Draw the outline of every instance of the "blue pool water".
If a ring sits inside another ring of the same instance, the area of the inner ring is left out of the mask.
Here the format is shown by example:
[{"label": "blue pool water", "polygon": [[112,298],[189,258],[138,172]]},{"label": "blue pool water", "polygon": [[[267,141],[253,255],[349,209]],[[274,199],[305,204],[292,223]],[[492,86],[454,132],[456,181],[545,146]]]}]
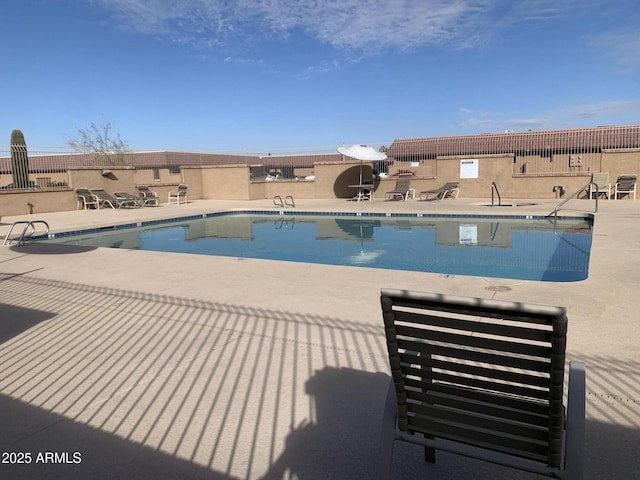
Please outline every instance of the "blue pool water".
[{"label": "blue pool water", "polygon": [[592,222],[582,219],[552,221],[544,218],[524,219],[475,217],[357,216],[301,215],[227,214],[130,228],[104,229],[99,232],[61,236],[51,241],[78,245],[238,257],[430,272],[454,275],[469,275],[545,281],[578,281],[587,278],[592,235]]}]

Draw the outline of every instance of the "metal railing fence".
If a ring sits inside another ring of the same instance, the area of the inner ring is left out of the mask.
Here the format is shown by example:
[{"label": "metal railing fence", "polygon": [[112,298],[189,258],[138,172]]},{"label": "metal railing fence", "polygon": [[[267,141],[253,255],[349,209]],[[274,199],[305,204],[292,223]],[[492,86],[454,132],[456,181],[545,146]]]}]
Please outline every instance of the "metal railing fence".
[{"label": "metal railing fence", "polygon": [[513,176],[530,176],[585,175],[600,171],[603,155],[608,152],[640,149],[640,125],[629,125],[558,130],[493,133],[487,134],[434,137],[395,140],[389,149],[389,156],[399,162],[416,165],[428,164],[429,160],[453,158],[458,159],[469,159],[479,156],[508,156],[513,158]]},{"label": "metal railing fence", "polygon": [[[640,151],[640,125],[537,131],[421,138],[368,143],[371,147],[387,153],[387,160],[373,162],[373,168],[378,173],[393,177],[406,173],[423,178],[436,178],[438,159],[467,159],[479,156],[510,156],[513,160],[512,176],[574,176],[587,175],[601,170],[603,155],[610,152],[625,151]],[[314,165],[321,162],[336,162],[352,160],[337,152],[340,145],[267,149],[248,149],[215,153],[172,151],[140,151],[124,153],[74,153],[67,147],[28,147],[28,165],[20,164],[12,165],[10,145],[0,145],[0,189],[25,188],[67,188],[67,170],[75,168],[103,168],[119,166],[154,170],[154,178],[157,171],[164,169],[173,174],[180,173],[180,167],[216,165],[246,165],[250,167],[252,181],[305,179],[314,177]]]},{"label": "metal railing fence", "polygon": [[[321,162],[336,162],[350,160],[337,152],[338,145],[319,147],[307,147],[265,150],[230,151],[218,153],[171,151],[141,151],[122,153],[79,153],[70,151],[68,147],[27,147],[27,159],[28,185],[16,181],[9,145],[0,145],[0,189],[33,188],[67,188],[67,173],[69,169],[87,168],[130,167],[140,170],[167,170],[171,173],[179,173],[181,167],[217,165],[246,165],[250,167],[252,181],[263,181],[268,179],[293,180],[313,177],[315,164]],[[375,162],[374,168],[379,172],[388,173],[390,161]],[[389,143],[370,144],[376,149],[385,148]]]}]

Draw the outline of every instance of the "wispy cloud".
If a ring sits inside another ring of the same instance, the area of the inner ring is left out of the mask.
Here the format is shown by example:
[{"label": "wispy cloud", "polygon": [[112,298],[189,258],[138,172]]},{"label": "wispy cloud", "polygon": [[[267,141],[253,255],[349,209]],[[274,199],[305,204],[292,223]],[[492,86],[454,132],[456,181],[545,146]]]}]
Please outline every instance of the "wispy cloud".
[{"label": "wispy cloud", "polygon": [[239,0],[233,1],[207,0],[92,0],[92,4],[99,6],[110,13],[119,27],[202,47],[218,47],[239,41],[248,44],[270,38],[286,37],[293,32],[301,32],[339,50],[363,52],[370,54],[385,49],[409,50],[426,45],[441,45],[451,48],[477,47],[487,42],[491,31],[508,27],[520,22],[541,22],[570,16],[577,9],[586,10],[600,6],[604,0],[568,0],[561,2],[554,0],[519,1],[514,0],[364,0],[319,1],[315,0]]},{"label": "wispy cloud", "polygon": [[508,130],[540,129],[554,128],[554,123],[549,117],[543,116],[538,117],[526,118],[518,118],[506,120],[501,124]]},{"label": "wispy cloud", "polygon": [[322,74],[336,70],[339,68],[340,64],[339,60],[333,59],[335,60],[327,61],[328,60],[323,61],[318,64],[308,68],[303,72],[296,77],[300,79],[305,79],[317,75]]},{"label": "wispy cloud", "polygon": [[[599,50],[606,56],[612,58],[621,71],[632,71],[640,69],[640,34],[640,30],[635,29],[633,30],[627,30],[607,32],[592,38],[589,44]],[[637,19],[640,21],[640,14]]]},{"label": "wispy cloud", "polygon": [[606,102],[578,105],[569,107],[565,110],[571,115],[581,118],[602,118],[617,115],[640,115],[640,101],[610,101]]},{"label": "wispy cloud", "polygon": [[637,118],[640,114],[640,101],[615,100],[604,102],[567,106],[556,110],[548,111],[529,117],[513,117],[505,119],[501,112],[474,111],[470,108],[460,108],[457,113],[463,120],[458,122],[458,126],[474,132],[498,132],[510,130],[521,131],[530,129],[539,130],[565,128],[582,124],[586,125],[615,123],[621,121],[615,117],[626,116],[633,116]]},{"label": "wispy cloud", "polygon": [[499,123],[490,113],[482,111],[475,111],[469,108],[463,107],[458,109],[457,113],[459,117],[464,117],[464,119],[458,123],[458,126],[478,132],[479,131],[487,132],[494,131],[499,128]]},{"label": "wispy cloud", "polygon": [[531,129],[542,129],[553,128],[554,124],[548,117],[517,118],[504,120],[499,115],[493,116],[487,115],[472,115],[457,124],[459,126],[474,132],[498,132],[515,130],[519,131]]}]

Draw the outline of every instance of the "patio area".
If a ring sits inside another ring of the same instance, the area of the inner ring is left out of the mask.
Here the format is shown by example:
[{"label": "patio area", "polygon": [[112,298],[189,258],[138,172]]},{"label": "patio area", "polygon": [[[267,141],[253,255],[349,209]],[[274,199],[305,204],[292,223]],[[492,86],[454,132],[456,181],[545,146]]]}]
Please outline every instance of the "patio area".
[{"label": "patio area", "polygon": [[[595,219],[588,280],[571,284],[369,269],[274,261],[30,243],[0,249],[0,408],[2,452],[31,453],[29,464],[0,464],[2,479],[206,478],[211,479],[371,479],[375,473],[380,422],[390,376],[379,302],[379,289],[386,287],[566,306],[569,318],[568,357],[587,363],[586,479],[640,478],[636,450],[640,440],[640,326],[633,313],[640,311],[640,256],[640,204],[633,201],[601,201]],[[122,210],[74,211],[2,218],[0,233],[3,238],[12,222],[28,219],[47,220],[53,232],[236,209],[277,210],[271,200],[245,201],[196,200],[182,205]],[[558,201],[537,200],[527,207],[489,208],[486,199],[459,199],[440,202],[398,201],[353,202],[338,200],[297,200],[294,211],[347,211],[546,215]],[[435,465],[424,464],[420,448],[397,443],[392,478],[525,479],[540,477],[442,453]],[[593,212],[594,201],[574,200],[560,214],[577,215]]]}]

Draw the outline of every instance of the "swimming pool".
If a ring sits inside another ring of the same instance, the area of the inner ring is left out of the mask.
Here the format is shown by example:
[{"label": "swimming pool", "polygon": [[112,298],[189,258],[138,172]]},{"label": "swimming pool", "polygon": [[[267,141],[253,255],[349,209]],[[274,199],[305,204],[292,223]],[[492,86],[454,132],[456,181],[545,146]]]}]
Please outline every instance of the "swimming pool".
[{"label": "swimming pool", "polygon": [[551,220],[544,218],[501,216],[429,216],[407,215],[305,214],[298,212],[286,215],[260,212],[227,212],[162,222],[157,221],[56,235],[51,242],[78,245],[237,257],[429,272],[451,275],[469,275],[545,281],[578,281],[587,278],[593,224],[589,219]]}]

